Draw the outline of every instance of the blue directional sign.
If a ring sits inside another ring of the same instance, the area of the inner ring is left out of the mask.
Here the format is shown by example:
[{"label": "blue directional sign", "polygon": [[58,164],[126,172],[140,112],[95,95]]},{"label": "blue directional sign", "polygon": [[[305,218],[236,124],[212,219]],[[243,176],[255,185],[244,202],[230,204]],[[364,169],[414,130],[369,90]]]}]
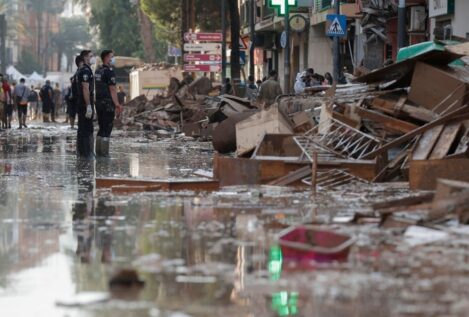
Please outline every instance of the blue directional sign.
[{"label": "blue directional sign", "polygon": [[240,51],[240,65],[242,65],[242,66],[246,64],[246,51]]},{"label": "blue directional sign", "polygon": [[347,20],[345,15],[331,14],[327,15],[326,34],[327,36],[336,37],[342,37],[346,36],[347,32]]}]

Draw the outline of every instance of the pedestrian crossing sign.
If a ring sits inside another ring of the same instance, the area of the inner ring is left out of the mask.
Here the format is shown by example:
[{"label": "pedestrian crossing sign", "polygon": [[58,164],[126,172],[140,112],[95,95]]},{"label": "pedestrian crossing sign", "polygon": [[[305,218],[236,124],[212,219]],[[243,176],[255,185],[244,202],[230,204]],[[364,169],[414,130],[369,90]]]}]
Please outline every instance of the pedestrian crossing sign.
[{"label": "pedestrian crossing sign", "polygon": [[327,36],[336,37],[342,37],[346,36],[347,32],[347,24],[346,17],[345,15],[329,14],[327,17],[326,34]]}]

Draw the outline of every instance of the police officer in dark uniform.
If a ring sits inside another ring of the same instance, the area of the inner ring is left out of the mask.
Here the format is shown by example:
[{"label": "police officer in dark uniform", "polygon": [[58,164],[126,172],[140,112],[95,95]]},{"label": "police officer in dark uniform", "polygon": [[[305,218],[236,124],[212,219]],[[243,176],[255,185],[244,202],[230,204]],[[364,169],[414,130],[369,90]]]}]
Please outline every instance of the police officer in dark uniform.
[{"label": "police officer in dark uniform", "polygon": [[98,119],[99,129],[96,141],[96,155],[99,157],[109,157],[109,152],[110,138],[112,131],[116,110],[119,114],[123,106],[118,101],[116,85],[116,77],[112,67],[115,62],[114,54],[112,50],[104,50],[101,54],[101,58],[103,65],[95,72],[96,96],[96,110]]},{"label": "police officer in dark uniform", "polygon": [[77,94],[77,108],[78,120],[77,143],[77,156],[89,159],[94,158],[94,151],[93,147],[94,143],[93,137],[94,91],[94,78],[91,66],[96,63],[96,59],[90,50],[85,50],[80,53],[80,55],[83,59],[83,66],[77,73],[77,81],[78,85]]},{"label": "police officer in dark uniform", "polygon": [[78,100],[78,72],[82,69],[83,65],[83,59],[79,54],[75,59],[75,63],[77,67],[77,70],[74,75],[70,78],[71,86],[70,90],[66,98],[67,104],[67,113],[69,117],[69,120],[72,130],[74,127],[76,117]]}]

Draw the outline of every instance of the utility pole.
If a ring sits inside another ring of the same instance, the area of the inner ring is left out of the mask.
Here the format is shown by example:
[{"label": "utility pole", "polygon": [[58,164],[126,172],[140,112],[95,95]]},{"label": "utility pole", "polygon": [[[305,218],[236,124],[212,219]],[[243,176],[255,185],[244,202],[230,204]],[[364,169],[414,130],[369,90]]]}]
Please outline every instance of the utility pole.
[{"label": "utility pole", "polygon": [[0,58],[1,62],[0,67],[0,73],[5,74],[6,70],[6,21],[5,14],[1,14],[0,17]]},{"label": "utility pole", "polygon": [[228,0],[221,0],[221,14],[222,22],[221,20],[222,36],[222,78],[223,82],[226,77],[226,66],[227,62],[226,49],[226,43],[227,45],[226,38],[226,1]]},{"label": "utility pole", "polygon": [[288,0],[284,0],[285,2],[285,16],[284,18],[286,38],[286,43],[284,51],[284,92],[285,94],[289,94],[290,90],[290,20],[289,22],[290,10],[289,2]]},{"label": "utility pole", "polygon": [[399,0],[398,13],[398,48],[400,49],[406,46],[406,1],[404,0]]},{"label": "utility pole", "polygon": [[257,15],[257,7],[256,0],[250,0],[250,22],[249,20],[250,26],[250,31],[251,45],[249,49],[250,60],[249,73],[250,75],[254,76],[255,72],[255,64],[254,66],[255,61],[254,57],[255,49],[255,19]]},{"label": "utility pole", "polygon": [[[341,75],[341,71],[340,52],[340,37],[336,35],[333,38],[333,75],[334,83],[338,84]],[[335,0],[334,4],[336,13],[338,15],[340,15],[340,0]]]}]

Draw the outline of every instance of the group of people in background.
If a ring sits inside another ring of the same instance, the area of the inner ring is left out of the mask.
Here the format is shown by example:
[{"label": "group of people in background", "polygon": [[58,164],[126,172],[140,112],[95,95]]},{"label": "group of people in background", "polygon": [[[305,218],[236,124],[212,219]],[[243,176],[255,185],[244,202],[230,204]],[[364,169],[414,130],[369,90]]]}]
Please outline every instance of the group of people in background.
[{"label": "group of people in background", "polygon": [[319,86],[327,86],[333,84],[333,79],[331,74],[327,72],[323,76],[319,74],[315,73],[314,69],[309,68],[304,71],[297,74],[296,80],[294,86],[294,90],[296,94],[300,94],[305,92],[306,88],[310,87]]},{"label": "group of people in background", "polygon": [[[27,128],[27,120],[38,120],[42,116],[43,123],[56,123],[58,118],[61,113],[65,115],[65,120],[63,123],[69,124],[72,129],[75,129],[76,111],[73,103],[72,82],[61,91],[60,86],[57,82],[53,87],[48,79],[43,86],[27,86],[25,78],[21,78],[18,83],[14,82],[9,82],[6,77],[0,74],[0,131],[12,128],[11,124],[15,117],[15,112],[18,123],[18,129]],[[122,86],[118,87],[117,97],[120,104],[125,104],[127,96]]]},{"label": "group of people in background", "polygon": [[[272,70],[268,77],[264,77],[263,80],[255,80],[254,76],[250,75],[246,83],[244,97],[251,101],[257,101],[267,107],[275,103],[277,97],[283,94],[278,78],[278,71]],[[295,94],[300,94],[305,92],[306,88],[317,86],[327,86],[333,84],[333,79],[331,73],[325,73],[324,76],[316,73],[311,67],[297,74],[294,86]],[[222,95],[227,94],[233,94],[233,87],[230,78],[226,78],[223,83],[220,94]]]},{"label": "group of people in background", "polygon": [[70,87],[66,87],[62,92],[58,83],[53,87],[48,79],[42,87],[27,86],[25,78],[21,78],[18,83],[11,83],[0,73],[0,118],[1,124],[0,129],[12,129],[11,123],[16,112],[19,129],[27,128],[27,118],[34,120],[38,119],[42,112],[43,123],[55,122],[61,110],[67,114],[65,107],[68,102],[67,97]]}]

